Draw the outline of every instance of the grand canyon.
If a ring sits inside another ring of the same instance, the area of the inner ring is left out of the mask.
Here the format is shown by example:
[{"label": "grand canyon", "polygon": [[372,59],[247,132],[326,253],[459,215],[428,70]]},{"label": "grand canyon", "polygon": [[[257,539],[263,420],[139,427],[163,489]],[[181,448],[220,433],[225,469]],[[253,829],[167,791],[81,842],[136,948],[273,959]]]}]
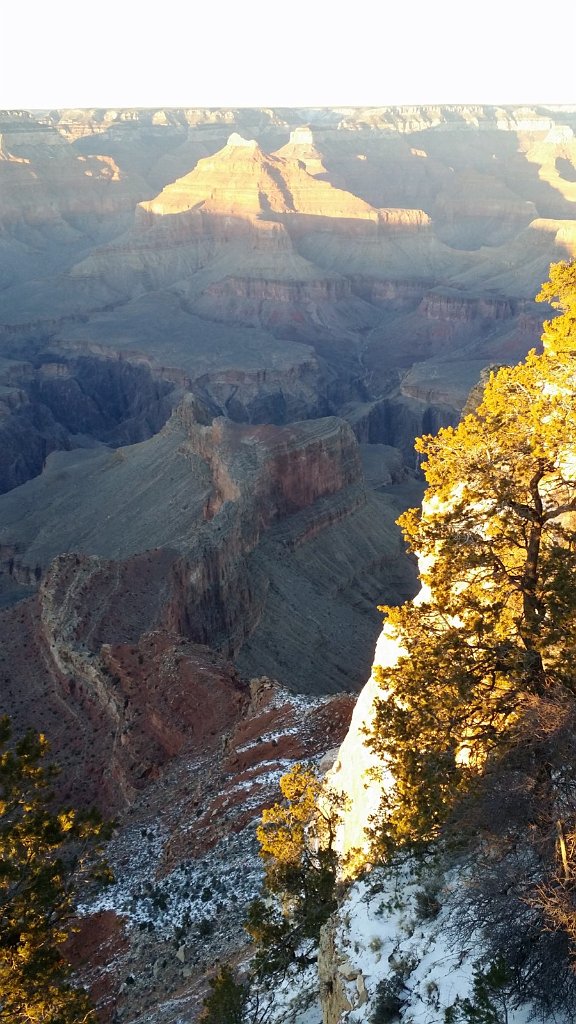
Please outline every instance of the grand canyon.
[{"label": "grand canyon", "polygon": [[369,675],[380,625],[379,604],[398,604],[416,593],[416,569],[394,520],[424,492],[414,438],[458,422],[469,397],[490,367],[515,364],[538,344],[549,309],[533,302],[553,262],[576,258],[576,108],[448,106],[408,108],[17,110],[0,112],[0,609],[1,707],[20,734],[30,725],[46,734],[59,765],[58,798],[79,806],[95,805],[117,823],[109,854],[117,882],[84,916],[72,948],[104,1022],[171,1024],[195,1019],[214,963],[247,956],[242,916],[261,879],[253,828],[261,810],[274,800],[279,776],[295,761],[321,758],[344,740],[357,693]]}]

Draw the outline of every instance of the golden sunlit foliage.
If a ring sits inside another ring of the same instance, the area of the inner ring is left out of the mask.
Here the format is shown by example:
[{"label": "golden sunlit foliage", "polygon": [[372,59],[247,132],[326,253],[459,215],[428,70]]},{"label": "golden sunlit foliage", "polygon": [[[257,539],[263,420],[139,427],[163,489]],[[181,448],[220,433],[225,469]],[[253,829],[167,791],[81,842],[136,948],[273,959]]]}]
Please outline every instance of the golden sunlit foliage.
[{"label": "golden sunlit foliage", "polygon": [[8,746],[11,726],[5,717],[0,722],[0,1020],[17,1024],[86,1024],[96,1020],[85,993],[72,984],[70,967],[62,948],[71,931],[73,915],[78,896],[90,881],[107,879],[108,871],[100,856],[100,843],[108,831],[96,814],[54,809],[50,787],[57,770],[43,763],[48,747],[45,737],[30,731],[16,745]]},{"label": "golden sunlit foliage", "polygon": [[[379,670],[383,693],[370,743],[389,764],[396,785],[384,794],[380,835],[384,849],[435,838],[453,809],[496,751],[503,751],[516,733],[529,698],[547,698],[552,692],[576,693],[576,668],[572,654],[576,630],[576,358],[559,347],[541,355],[532,352],[521,366],[502,369],[491,377],[479,407],[458,425],[420,439],[416,448],[427,458],[423,467],[428,485],[422,510],[410,509],[399,521],[409,545],[420,557],[423,591],[418,603],[385,609],[389,634],[400,639],[404,652],[395,667]],[[576,308],[574,265],[553,268],[552,294],[560,295],[563,310]]]},{"label": "golden sunlit foliage", "polygon": [[279,780],[283,800],[264,810],[257,835],[265,868],[264,898],[254,901],[249,910],[246,928],[258,947],[254,965],[256,974],[282,974],[294,963],[304,965],[314,961],[320,927],[336,907],[335,888],[338,859],[333,845],[339,815],[336,805],[324,808],[320,799],[321,783],[316,771],[297,763]]},{"label": "golden sunlit foliage", "polygon": [[535,300],[548,302],[555,308],[561,311],[560,315],[544,323],[543,342],[546,350],[553,352],[576,352],[576,261],[568,263],[562,262],[551,265],[549,281],[544,284]]},{"label": "golden sunlit foliage", "polygon": [[280,780],[279,785],[283,800],[262,812],[262,823],[257,829],[257,837],[260,844],[261,855],[268,865],[296,863],[301,859],[306,841],[311,842],[316,836],[306,835],[307,831],[317,832],[319,822],[316,818],[316,805],[320,790],[320,783],[315,775],[298,763],[291,768]]}]

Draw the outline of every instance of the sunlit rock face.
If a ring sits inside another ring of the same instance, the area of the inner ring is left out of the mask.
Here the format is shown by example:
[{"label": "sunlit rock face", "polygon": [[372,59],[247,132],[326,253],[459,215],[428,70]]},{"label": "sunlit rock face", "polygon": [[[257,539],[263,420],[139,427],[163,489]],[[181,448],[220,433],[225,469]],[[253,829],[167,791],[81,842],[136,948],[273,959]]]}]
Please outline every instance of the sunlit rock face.
[{"label": "sunlit rock face", "polygon": [[[337,848],[344,862],[344,873],[352,875],[370,859],[370,836],[371,820],[378,811],[383,787],[392,782],[386,765],[369,746],[369,734],[373,726],[378,701],[383,695],[381,687],[375,678],[374,671],[361,692],[356,703],[348,732],[339,750],[337,758],[326,778],[327,787],[345,800],[337,841]],[[399,638],[385,626],[376,645],[374,666],[394,667],[403,651]]]},{"label": "sunlit rock face", "polygon": [[150,216],[162,216],[180,214],[201,204],[203,210],[224,215],[255,216],[262,214],[287,214],[292,213],[359,218],[377,222],[378,214],[367,202],[352,194],[336,188],[329,183],[315,180],[306,171],[302,162],[265,152],[255,140],[248,140],[233,132],[225,147],[213,156],[200,160],[191,172],[165,188],[154,200],[141,204],[138,216],[143,223],[151,224]]},{"label": "sunlit rock face", "polygon": [[313,131],[309,126],[300,126],[290,133],[290,138],[288,143],[276,151],[276,155],[288,159],[301,161],[308,173],[314,176],[326,175],[326,170],[321,152],[317,146]]}]

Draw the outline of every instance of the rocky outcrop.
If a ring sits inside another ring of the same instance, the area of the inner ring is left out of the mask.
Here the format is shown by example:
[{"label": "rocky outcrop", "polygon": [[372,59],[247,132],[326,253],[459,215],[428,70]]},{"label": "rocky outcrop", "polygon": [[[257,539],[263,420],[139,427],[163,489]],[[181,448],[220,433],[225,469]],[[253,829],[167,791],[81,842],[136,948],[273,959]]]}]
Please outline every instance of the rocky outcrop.
[{"label": "rocky outcrop", "polygon": [[336,276],[309,280],[275,280],[254,278],[227,277],[209,286],[195,302],[194,307],[198,314],[207,318],[252,326],[264,326],[279,335],[310,342],[322,336],[333,341],[342,338],[355,339],[359,330],[366,330],[377,322],[378,316],[374,309],[352,293],[350,281]]},{"label": "rocky outcrop", "polygon": [[289,142],[281,148],[276,151],[275,155],[284,159],[301,161],[308,174],[314,176],[326,176],[326,168],[323,162],[323,157],[316,144],[313,130],[307,125],[298,127],[290,132]]},{"label": "rocky outcrop", "polygon": [[419,465],[418,457],[414,448],[414,439],[425,434],[435,433],[442,427],[455,424],[459,417],[458,408],[447,400],[451,395],[442,395],[436,385],[433,394],[425,395],[421,391],[415,395],[402,385],[402,393],[370,403],[357,404],[344,412],[360,444],[382,444],[394,447],[401,452],[405,465],[412,470],[417,469]]},{"label": "rocky outcrop", "polygon": [[344,955],[336,946],[336,927],[334,918],[330,918],[322,930],[320,940],[318,955],[318,976],[323,1024],[338,1024],[342,1016],[353,1008],[347,994],[344,982],[344,973],[348,965]]},{"label": "rocky outcrop", "polygon": [[459,294],[458,292],[438,289],[427,293],[418,307],[419,314],[430,320],[438,320],[450,323],[466,323],[479,319],[483,319],[489,322],[508,319],[527,308],[529,303],[520,303],[504,296],[475,296]]},{"label": "rocky outcrop", "polygon": [[[237,500],[241,492],[247,492],[259,511],[257,529],[267,529],[276,521],[305,509],[323,497],[336,494],[363,480],[360,456],[351,431],[345,421],[334,418],[315,420],[281,428],[272,425],[250,426],[234,424],[223,418],[218,419],[209,427],[202,427],[189,420],[190,403],[185,402],[176,413],[186,426],[191,451],[207,461],[213,471],[214,495],[208,517],[212,516],[228,501]],[[305,474],[301,471],[303,463],[307,466]]]},{"label": "rocky outcrop", "polygon": [[[224,369],[206,373],[198,377],[194,385],[194,392],[201,401],[206,396],[208,407],[234,421],[253,423],[270,423],[278,425],[309,418],[324,417],[330,413],[327,384],[316,361],[311,354],[292,366],[255,369]],[[201,415],[195,414],[199,422],[204,422]]]},{"label": "rocky outcrop", "polygon": [[[114,572],[103,560],[70,557],[57,560],[46,575],[37,597],[2,613],[0,625],[5,670],[1,709],[11,715],[17,733],[32,725],[49,735],[52,751],[62,766],[60,797],[76,804],[97,803],[107,815],[124,808],[168,760],[185,748],[210,752],[218,742],[217,733],[230,727],[243,703],[243,689],[234,670],[209,651],[173,634],[143,631],[159,614],[157,588],[170,557],[160,552],[137,559]],[[127,592],[139,593],[139,607],[126,607]]]},{"label": "rocky outcrop", "polygon": [[155,199],[140,206],[137,223],[147,227],[153,224],[155,218],[191,211],[200,207],[206,212],[215,212],[220,215],[247,217],[297,214],[378,221],[378,214],[364,201],[308,174],[301,162],[265,153],[255,140],[247,140],[237,133],[232,133],[225,147],[212,157],[200,160],[194,170],[168,187]]},{"label": "rocky outcrop", "polygon": [[255,562],[252,571],[248,564],[266,530],[313,507],[327,498],[345,518],[364,498],[356,492],[362,481],[360,456],[351,431],[343,421],[333,420],[312,421],[290,428],[242,426],[218,419],[211,428],[203,428],[187,421],[189,407],[188,402],[178,411],[187,427],[190,450],[205,460],[211,468],[213,487],[204,515],[209,527],[204,530],[191,552],[187,552],[174,572],[173,595],[167,607],[165,622],[170,627],[201,642],[210,642],[235,657],[262,617],[268,594],[269,580]]},{"label": "rocky outcrop", "polygon": [[409,310],[417,307],[425,294],[430,288],[431,283],[428,279],[387,280],[366,278],[358,276],[352,278],[352,286],[355,292],[375,305],[394,310]]}]

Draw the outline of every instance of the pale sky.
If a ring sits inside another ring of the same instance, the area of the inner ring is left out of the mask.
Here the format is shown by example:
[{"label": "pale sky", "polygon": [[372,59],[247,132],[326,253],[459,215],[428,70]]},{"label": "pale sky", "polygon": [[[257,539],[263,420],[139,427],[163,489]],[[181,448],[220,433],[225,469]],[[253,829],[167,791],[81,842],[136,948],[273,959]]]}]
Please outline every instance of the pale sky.
[{"label": "pale sky", "polygon": [[509,104],[576,104],[576,0],[558,0],[547,4],[518,0],[396,0],[349,0],[345,5],[335,0],[159,0],[147,4],[130,0],[27,0],[4,0],[1,20],[0,108],[105,107],[136,106],[318,106],[462,103]]}]

